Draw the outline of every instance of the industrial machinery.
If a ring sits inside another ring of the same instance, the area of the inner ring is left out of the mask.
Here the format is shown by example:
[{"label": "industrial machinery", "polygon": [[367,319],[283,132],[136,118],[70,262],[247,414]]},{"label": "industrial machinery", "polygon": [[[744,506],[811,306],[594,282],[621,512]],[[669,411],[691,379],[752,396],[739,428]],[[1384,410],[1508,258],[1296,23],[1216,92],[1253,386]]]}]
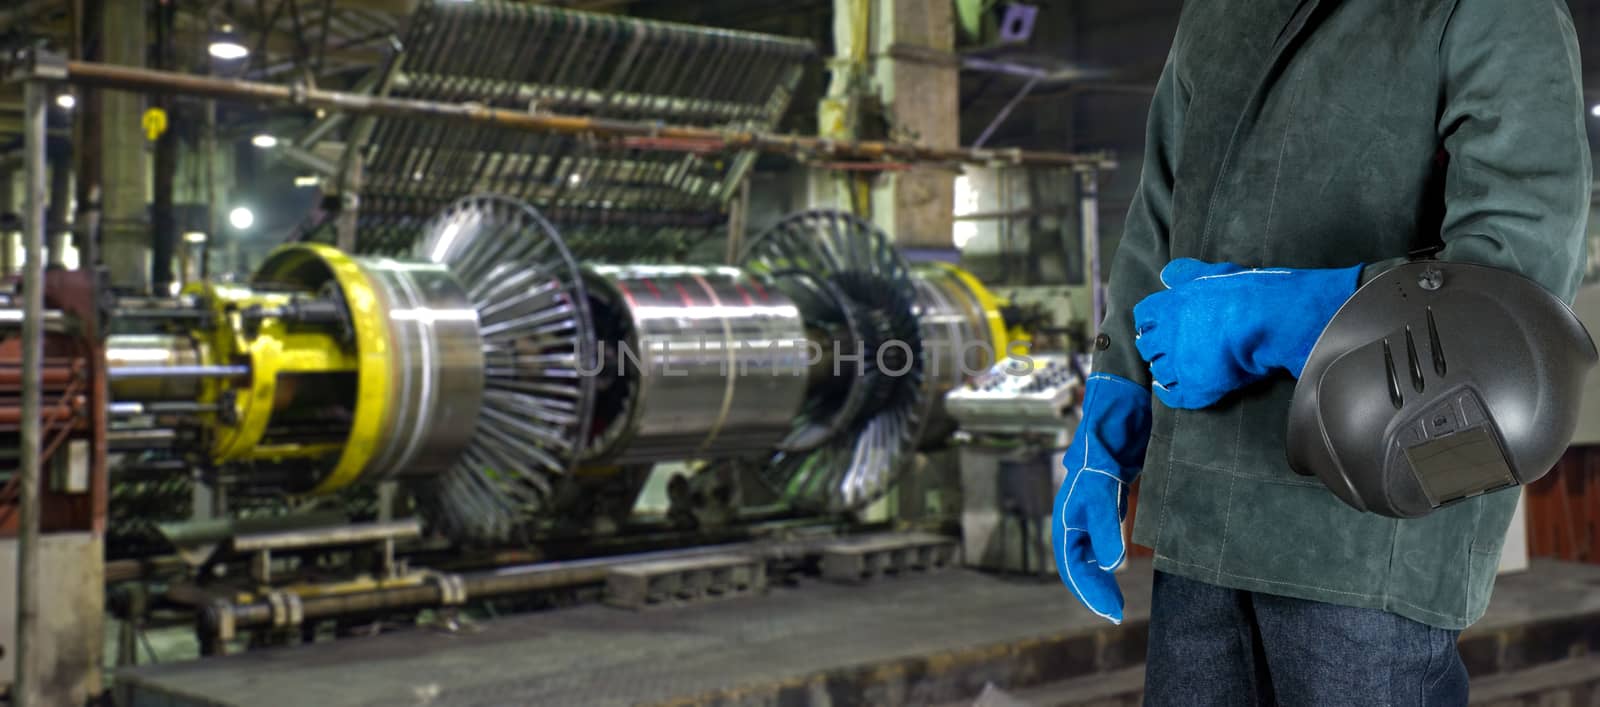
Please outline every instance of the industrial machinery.
[{"label": "industrial machinery", "polygon": [[[163,599],[195,612],[205,652],[221,652],[244,629],[288,637],[314,630],[315,621],[389,609],[439,606],[560,586],[566,573],[452,574],[414,568],[395,556],[397,542],[418,543],[415,521],[355,522],[336,512],[307,512],[313,500],[388,486],[426,521],[428,533],[457,547],[510,547],[573,523],[592,529],[595,515],[626,518],[653,464],[693,460],[706,478],[722,482],[731,468],[749,472],[787,512],[822,518],[861,508],[884,494],[915,455],[929,427],[954,428],[937,401],[1005,350],[1010,336],[996,300],[966,273],[948,266],[909,267],[880,230],[849,215],[819,210],[796,214],[754,240],[739,265],[581,265],[537,210],[509,198],[485,195],[459,200],[430,222],[408,257],[358,256],[321,244],[290,244],[272,254],[245,284],[197,283],[178,298],[117,300],[103,354],[115,477],[139,480],[178,476],[228,502],[228,515],[155,524],[190,567]],[[147,603],[139,589],[114,597],[121,614],[136,618]],[[253,499],[276,499],[282,508],[273,519],[247,513]]]},{"label": "industrial machinery", "polygon": [[[505,2],[424,2],[407,24],[403,47],[351,93],[97,65],[27,53],[26,90],[37,99],[59,83],[292,104],[327,117],[300,138],[279,143],[278,156],[322,174],[331,192],[300,234],[242,281],[194,282],[177,297],[115,297],[84,273],[50,272],[46,305],[50,330],[44,376],[45,532],[82,535],[82,553],[48,553],[96,570],[88,580],[46,567],[48,584],[84,589],[59,615],[98,616],[102,599],[132,626],[170,608],[195,621],[206,653],[222,651],[238,637],[292,640],[426,608],[443,610],[471,601],[610,583],[606,568],[648,557],[643,551],[758,538],[767,547],[736,569],[825,558],[836,533],[862,531],[861,511],[888,491],[922,448],[947,444],[957,426],[942,399],[1013,348],[1015,318],[968,272],[946,265],[911,265],[876,226],[843,212],[802,211],[745,243],[740,192],[758,151],[870,161],[1033,160],[1076,166],[1082,158],[775,134],[813,46],[803,41]],[[951,561],[949,538],[920,536],[834,554],[837,572],[858,578],[878,569],[941,566]],[[666,488],[672,504],[662,542],[624,523],[654,466],[684,469]],[[101,537],[116,546],[122,521],[141,525],[140,548],[102,565]],[[62,636],[98,665],[98,623]],[[0,313],[0,360],[33,359],[8,350],[11,330]],[[481,61],[481,56],[515,44],[516,61]],[[139,653],[133,631],[124,634],[123,656]],[[747,483],[755,502],[725,488]],[[0,389],[26,388],[18,375]]]},{"label": "industrial machinery", "polygon": [[453,462],[471,436],[483,380],[482,353],[477,346],[478,322],[461,288],[443,266],[349,257],[327,246],[300,245],[283,249],[267,260],[248,286],[206,284],[170,307],[155,307],[172,333],[115,335],[108,339],[107,362],[118,417],[171,418],[175,424],[116,436],[119,447],[153,446],[162,440],[203,455],[210,463],[249,465],[255,483],[269,483],[289,494],[328,493],[361,481],[437,473]]},{"label": "industrial machinery", "polygon": [[949,426],[935,402],[970,371],[986,370],[1009,336],[996,302],[974,279],[949,266],[912,270],[881,231],[845,213],[814,211],[793,215],[753,241],[739,266],[578,265],[553,227],[532,208],[501,196],[460,199],[429,224],[408,258],[348,255],[323,244],[288,245],[268,258],[246,285],[202,284],[169,303],[129,302],[116,318],[155,322],[143,333],[109,337],[107,363],[117,419],[146,422],[112,432],[119,449],[169,447],[195,466],[218,469],[237,494],[316,495],[389,480],[402,481],[436,528],[457,539],[501,541],[557,509],[560,488],[576,479],[615,477],[630,468],[671,460],[746,459],[793,506],[826,513],[858,508],[882,495],[916,448],[929,421]]},{"label": "industrial machinery", "polygon": [[[63,693],[81,701],[97,691],[95,663],[103,637],[97,624],[77,620],[80,613],[101,611],[102,536],[107,510],[107,420],[106,367],[101,337],[105,321],[98,305],[98,285],[90,272],[54,270],[44,276],[42,299],[48,313],[40,322],[43,355],[38,377],[29,382],[21,367],[24,312],[16,283],[5,283],[0,299],[0,473],[6,480],[0,487],[0,564],[16,568],[32,533],[33,555],[26,564],[49,590],[35,597],[39,618],[48,629],[35,649],[51,658]],[[40,412],[37,428],[41,473],[36,492],[36,526],[29,528],[21,506],[26,492],[16,471],[22,465],[24,394],[36,393]],[[16,612],[0,612],[0,675],[11,675],[15,669]],[[0,604],[16,606],[18,599],[13,585],[0,587]]]},{"label": "industrial machinery", "polygon": [[[729,220],[728,205],[755,161],[753,149],[725,151],[705,142],[647,135],[608,140],[582,134],[514,132],[493,124],[471,124],[401,115],[374,115],[350,121],[334,113],[284,155],[321,172],[337,190],[337,207],[306,229],[307,239],[338,244],[354,252],[399,256],[410,252],[428,219],[461,195],[492,191],[528,203],[558,227],[567,246],[581,256],[628,263],[681,261],[702,241],[716,240]],[[701,27],[617,15],[579,12],[549,5],[498,1],[420,3],[406,23],[400,53],[374,71],[366,83],[374,95],[416,101],[464,102],[521,114],[540,110],[571,115],[599,127],[611,122],[641,120],[727,132],[774,129],[779,123],[815,49],[809,40]],[[336,143],[343,128],[348,148],[321,154],[318,146]]]},{"label": "industrial machinery", "polygon": [[1053,437],[1069,428],[1069,413],[1074,409],[1085,378],[1083,366],[1071,358],[1056,354],[1005,359],[981,374],[972,378],[945,398],[945,407],[964,433],[1014,436],[1026,438],[1038,436]]},{"label": "industrial machinery", "polygon": [[964,556],[968,565],[1003,571],[1048,575],[1055,568],[1051,553],[1050,504],[1065,472],[1060,459],[1076,426],[1076,410],[1085,380],[1086,367],[1073,358],[1058,354],[1037,354],[1003,360],[945,397],[946,410],[958,422],[964,443],[959,449],[962,496],[961,521]]},{"label": "industrial machinery", "polygon": [[[394,488],[447,537],[493,544],[537,535],[551,523],[592,531],[591,518],[626,516],[653,463],[709,459],[707,475],[759,478],[782,506],[824,513],[855,510],[882,496],[918,445],[944,442],[955,427],[941,407],[942,394],[990,365],[1012,339],[995,300],[974,277],[950,266],[910,267],[882,231],[833,211],[795,215],[754,239],[733,266],[653,265],[725,259],[692,254],[701,242],[717,242],[758,145],[649,134],[608,134],[607,127],[642,120],[714,130],[719,137],[769,130],[780,120],[814,47],[806,41],[506,2],[424,2],[406,22],[402,49],[361,84],[381,110],[331,114],[278,154],[324,175],[336,198],[243,286],[199,285],[178,300],[124,307],[114,356],[118,448],[137,450],[118,478],[141,479],[128,508],[180,499],[183,475],[224,491],[230,509],[256,498],[367,497],[373,487]],[[500,123],[541,111],[572,115],[586,130],[518,131]],[[468,123],[410,108],[462,102],[499,114]],[[515,61],[474,61],[482,47],[521,46]],[[477,191],[506,195],[450,200]]]}]

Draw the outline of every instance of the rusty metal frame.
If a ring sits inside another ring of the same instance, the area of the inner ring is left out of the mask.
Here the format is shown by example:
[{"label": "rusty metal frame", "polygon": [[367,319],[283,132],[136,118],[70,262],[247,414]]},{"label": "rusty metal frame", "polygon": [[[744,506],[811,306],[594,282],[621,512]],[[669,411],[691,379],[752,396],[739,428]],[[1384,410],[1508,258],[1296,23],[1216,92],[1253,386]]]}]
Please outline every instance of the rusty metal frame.
[{"label": "rusty metal frame", "polygon": [[1111,169],[1117,165],[1109,153],[1071,153],[1014,149],[940,148],[907,142],[832,140],[813,136],[742,130],[721,130],[644,121],[601,119],[535,110],[526,112],[488,107],[480,104],[413,100],[327,90],[299,84],[282,85],[80,61],[66,61],[64,81],[98,88],[142,92],[169,91],[226,100],[283,103],[360,115],[388,115],[444,119],[498,126],[515,131],[586,135],[599,140],[622,140],[628,138],[667,138],[651,146],[666,151],[691,151],[715,148],[725,151],[754,150],[812,159],[861,160],[890,160],[918,163],[1021,164]]}]

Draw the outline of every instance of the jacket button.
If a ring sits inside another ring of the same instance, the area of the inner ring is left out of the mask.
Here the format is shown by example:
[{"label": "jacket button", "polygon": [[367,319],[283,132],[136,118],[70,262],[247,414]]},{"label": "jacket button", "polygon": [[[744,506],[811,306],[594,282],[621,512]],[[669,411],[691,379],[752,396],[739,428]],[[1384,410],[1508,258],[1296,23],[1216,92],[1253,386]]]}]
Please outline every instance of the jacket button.
[{"label": "jacket button", "polygon": [[1095,346],[1096,350],[1103,351],[1109,348],[1111,342],[1109,336],[1104,333],[1100,333],[1095,340]]}]

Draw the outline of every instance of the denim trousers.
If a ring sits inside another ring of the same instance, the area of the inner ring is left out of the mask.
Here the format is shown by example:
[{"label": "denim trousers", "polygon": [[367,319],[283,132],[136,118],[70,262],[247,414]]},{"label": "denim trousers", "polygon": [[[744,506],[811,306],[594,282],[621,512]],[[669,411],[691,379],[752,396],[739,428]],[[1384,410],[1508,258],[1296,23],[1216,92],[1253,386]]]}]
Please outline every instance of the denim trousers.
[{"label": "denim trousers", "polygon": [[1215,705],[1360,706],[1466,705],[1469,678],[1455,646],[1458,632],[1436,628],[1391,613],[1225,588],[1157,571],[1154,581],[1146,673],[1145,704],[1159,707]]}]

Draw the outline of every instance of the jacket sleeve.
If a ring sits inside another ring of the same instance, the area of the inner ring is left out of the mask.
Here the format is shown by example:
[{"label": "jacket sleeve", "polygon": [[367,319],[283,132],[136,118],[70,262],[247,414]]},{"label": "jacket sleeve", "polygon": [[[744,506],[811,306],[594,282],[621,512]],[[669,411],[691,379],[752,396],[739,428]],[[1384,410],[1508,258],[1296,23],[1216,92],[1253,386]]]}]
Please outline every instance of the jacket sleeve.
[{"label": "jacket sleeve", "polygon": [[1093,369],[1097,372],[1113,374],[1149,387],[1149,371],[1134,345],[1133,307],[1148,295],[1163,288],[1159,274],[1170,258],[1169,236],[1172,220],[1173,191],[1182,122],[1188,100],[1176,75],[1174,53],[1170,55],[1158,81],[1148,117],[1145,150],[1139,183],[1126,218],[1124,232],[1115,253],[1107,287],[1106,310],[1100,330],[1103,337],[1096,346]]},{"label": "jacket sleeve", "polygon": [[1527,276],[1570,303],[1586,268],[1586,231],[1592,179],[1579,49],[1572,21],[1562,0],[1458,0],[1441,37],[1440,50],[1443,90],[1438,131],[1449,159],[1445,177],[1441,259],[1494,266]]}]

